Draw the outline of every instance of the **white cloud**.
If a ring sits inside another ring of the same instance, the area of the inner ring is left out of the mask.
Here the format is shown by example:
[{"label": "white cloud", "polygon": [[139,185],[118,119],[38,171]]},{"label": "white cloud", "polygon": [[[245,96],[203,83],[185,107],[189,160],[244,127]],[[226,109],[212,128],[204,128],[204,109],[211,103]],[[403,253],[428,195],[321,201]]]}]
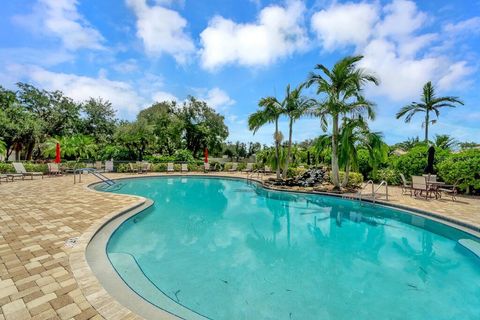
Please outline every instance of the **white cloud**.
[{"label": "white cloud", "polygon": [[134,59],[129,59],[115,64],[113,67],[114,70],[120,73],[130,73],[138,71],[139,68],[136,60]]},{"label": "white cloud", "polygon": [[188,22],[177,12],[158,5],[154,6],[149,6],[145,0],[126,0],[127,5],[133,10],[137,18],[137,35],[143,42],[146,53],[152,56],[158,56],[165,53],[173,56],[178,63],[185,63],[195,50],[195,46],[191,38],[185,31]]},{"label": "white cloud", "polygon": [[79,102],[83,101],[91,97],[101,97],[109,100],[116,109],[118,109],[120,116],[125,117],[133,117],[141,109],[146,106],[149,99],[144,98],[137,93],[132,85],[126,82],[110,80],[102,76],[96,77],[90,77],[73,74],[53,72],[37,66],[24,66],[17,65],[9,67],[8,72],[14,72],[20,77],[27,80],[33,84],[47,90],[60,90],[67,96]]},{"label": "white cloud", "polygon": [[[423,33],[419,32],[426,24],[429,19],[427,15],[419,10],[414,2],[405,0],[394,0],[382,8],[374,4],[360,3],[334,4],[327,9],[315,13],[312,17],[312,27],[318,38],[322,40],[323,47],[328,50],[341,49],[346,46],[354,46],[356,53],[364,55],[364,59],[360,62],[360,66],[375,72],[381,81],[380,87],[369,88],[370,93],[386,96],[393,100],[402,101],[418,98],[422,87],[427,81],[439,82],[439,89],[450,89],[456,86],[460,86],[466,75],[473,72],[466,61],[452,61],[452,58],[433,49],[433,45],[442,40],[438,33]],[[458,30],[464,27],[455,25],[449,28]],[[468,21],[467,26],[474,23]]]},{"label": "white cloud", "polygon": [[61,40],[65,48],[71,50],[75,50],[83,48],[90,49],[103,49],[103,44],[104,39],[100,33],[87,22],[77,9],[78,0],[39,0],[32,14],[17,16],[14,17],[14,21],[23,25],[34,31],[51,35]]},{"label": "white cloud", "polygon": [[286,7],[274,5],[262,9],[255,23],[242,24],[217,16],[210,20],[209,25],[200,35],[202,45],[201,56],[202,66],[206,69],[212,70],[228,64],[236,63],[246,66],[263,66],[271,64],[281,58],[306,49],[308,45],[308,37],[303,26],[303,18],[305,11],[305,5],[300,1],[290,1]]},{"label": "white cloud", "polygon": [[179,101],[179,99],[174,95],[168,92],[162,91],[157,91],[159,92],[155,92],[153,96],[153,101],[156,102],[163,102],[167,101],[168,102],[175,101]]},{"label": "white cloud", "polygon": [[314,14],[311,21],[312,28],[322,42],[323,48],[330,50],[347,45],[361,45],[366,43],[370,36],[374,25],[379,18],[378,13],[378,9],[376,5],[364,3],[355,4],[351,3],[335,5],[326,10],[322,10]]},{"label": "white cloud", "polygon": [[461,21],[457,23],[449,23],[444,26],[444,31],[455,34],[472,33],[480,34],[480,17],[476,17]]},{"label": "white cloud", "polygon": [[227,109],[226,108],[235,104],[235,100],[229,97],[229,95],[224,91],[217,87],[215,87],[207,91],[206,93],[201,99],[205,101],[208,105],[218,111],[223,110]]}]

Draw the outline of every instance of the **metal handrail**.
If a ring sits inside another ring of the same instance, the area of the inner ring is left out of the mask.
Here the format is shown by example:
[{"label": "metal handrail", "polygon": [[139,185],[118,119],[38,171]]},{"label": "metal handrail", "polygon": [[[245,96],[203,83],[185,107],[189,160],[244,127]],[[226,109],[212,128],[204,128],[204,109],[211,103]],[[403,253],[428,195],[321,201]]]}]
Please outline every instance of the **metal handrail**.
[{"label": "metal handrail", "polygon": [[76,184],[76,175],[78,172],[79,176],[79,183],[81,183],[81,181],[82,173],[86,171],[89,173],[91,173],[98,178],[103,182],[110,186],[115,184],[115,182],[100,173],[94,168],[80,168],[74,170],[74,184]]},{"label": "metal handrail", "polygon": [[373,180],[368,180],[366,184],[358,193],[358,197],[360,202],[362,201],[362,193],[371,183],[372,189],[372,195],[374,198],[375,194],[374,188],[374,184]]},{"label": "metal handrail", "polygon": [[375,189],[374,196],[374,203],[375,201],[375,196],[380,188],[383,186],[385,186],[386,193],[385,194],[387,202],[388,200],[388,183],[384,180],[382,180],[378,187]]}]

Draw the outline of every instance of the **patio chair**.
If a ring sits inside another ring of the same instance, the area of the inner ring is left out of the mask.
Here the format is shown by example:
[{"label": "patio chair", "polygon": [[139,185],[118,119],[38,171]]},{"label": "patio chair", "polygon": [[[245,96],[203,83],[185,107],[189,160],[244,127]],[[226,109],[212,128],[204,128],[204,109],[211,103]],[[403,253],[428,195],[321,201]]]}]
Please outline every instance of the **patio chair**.
[{"label": "patio chair", "polygon": [[113,172],[114,170],[114,165],[113,161],[105,161],[105,172]]},{"label": "patio chair", "polygon": [[181,172],[188,172],[188,165],[186,163],[182,163],[181,166]]},{"label": "patio chair", "polygon": [[23,164],[18,162],[14,162],[13,165],[17,173],[23,175],[23,177],[31,177],[32,181],[34,176],[41,176],[43,180],[43,176],[44,176],[43,172],[27,172]]},{"label": "patio chair", "polygon": [[133,163],[129,163],[129,168],[131,173],[137,173],[139,172],[138,167],[136,167]]},{"label": "patio chair", "polygon": [[265,166],[264,169],[264,173],[267,174],[271,174],[272,172],[271,168],[269,166]]},{"label": "patio chair", "polygon": [[412,187],[414,196],[420,195],[421,197],[423,192],[425,192],[425,197],[427,200],[430,192],[429,187],[428,189],[427,178],[423,176],[412,176]]},{"label": "patio chair", "polygon": [[204,163],[204,171],[205,173],[210,171],[210,163]]},{"label": "patio chair", "polygon": [[233,163],[232,166],[233,167],[229,169],[229,172],[236,172],[238,169],[238,163]]},{"label": "patio chair", "polygon": [[148,162],[144,162],[142,166],[142,171],[145,173],[151,172],[152,164]]},{"label": "patio chair", "polygon": [[48,168],[48,172],[49,176],[58,175],[62,175],[62,173],[59,167],[58,163],[49,163],[47,164]]},{"label": "patio chair", "polygon": [[253,171],[253,163],[247,163],[246,168],[243,170],[241,171],[248,173]]},{"label": "patio chair", "polygon": [[410,193],[410,196],[412,196],[412,186],[411,181],[407,181],[405,177],[401,172],[400,175],[402,182],[402,194],[404,194],[408,192]]},{"label": "patio chair", "polygon": [[12,183],[14,180],[13,176],[5,174],[0,174],[0,185],[3,179],[4,181],[5,179],[5,182],[11,181]]},{"label": "patio chair", "polygon": [[95,168],[97,171],[101,171],[103,170],[104,172],[104,168],[103,165],[101,161],[96,161],[95,164]]},{"label": "patio chair", "polygon": [[172,163],[167,163],[167,173],[170,172],[174,172],[174,164]]},{"label": "patio chair", "polygon": [[427,180],[427,182],[437,182],[437,175],[429,174],[425,174],[423,175]]},{"label": "patio chair", "polygon": [[451,196],[452,197],[452,201],[456,201],[456,196],[458,192],[458,184],[460,183],[460,179],[459,179],[452,185],[443,185],[438,188],[438,191],[446,194]]}]

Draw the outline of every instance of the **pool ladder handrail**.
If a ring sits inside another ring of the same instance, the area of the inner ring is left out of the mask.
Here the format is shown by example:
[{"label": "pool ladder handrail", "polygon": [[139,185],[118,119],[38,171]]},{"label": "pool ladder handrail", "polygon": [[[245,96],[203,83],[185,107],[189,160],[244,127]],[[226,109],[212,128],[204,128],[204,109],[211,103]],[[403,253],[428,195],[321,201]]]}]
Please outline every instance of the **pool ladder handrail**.
[{"label": "pool ladder handrail", "polygon": [[[377,195],[379,194],[378,192],[382,186],[385,186],[385,194],[387,202],[388,200],[388,183],[384,180],[382,180],[380,184],[375,188],[375,186],[373,180],[368,180],[361,190],[357,193],[358,199],[361,203],[363,196],[363,195],[368,196],[367,195],[372,197],[372,200],[374,204],[376,201]],[[363,192],[370,184],[371,186],[371,192],[370,194],[363,194]]]},{"label": "pool ladder handrail", "polygon": [[115,181],[112,180],[102,174],[95,169],[93,168],[81,168],[79,169],[75,169],[74,172],[74,184],[76,184],[76,175],[78,172],[79,178],[79,184],[81,181],[81,177],[83,172],[91,173],[100,180],[105,183],[109,186],[111,186],[115,184]]}]

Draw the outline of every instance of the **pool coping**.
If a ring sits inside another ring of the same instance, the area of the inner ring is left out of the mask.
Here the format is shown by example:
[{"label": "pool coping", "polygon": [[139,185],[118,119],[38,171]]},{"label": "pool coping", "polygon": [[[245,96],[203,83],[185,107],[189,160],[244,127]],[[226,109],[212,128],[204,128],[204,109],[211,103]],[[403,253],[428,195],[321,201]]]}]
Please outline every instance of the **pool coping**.
[{"label": "pool coping", "polygon": [[[137,306],[131,309],[146,308],[147,318],[142,317],[120,302],[106,290],[102,284],[105,280],[99,281],[87,260],[87,249],[90,243],[101,230],[115,219],[119,225],[134,215],[146,209],[153,204],[152,200],[139,196],[124,194],[118,194],[123,196],[132,197],[139,199],[134,204],[111,213],[105,216],[87,229],[78,240],[77,245],[72,251],[69,260],[72,271],[79,287],[91,305],[106,319],[148,319],[153,315],[153,319],[181,319],[181,318],[161,309],[146,300],[135,292],[123,281],[110,263],[105,251],[105,257],[108,264],[103,266],[113,271],[110,278],[117,278],[116,282],[120,281],[124,285],[116,288],[120,293],[127,294]],[[410,207],[404,205],[392,204],[381,200],[361,199],[365,202],[393,208],[428,219],[442,223],[480,238],[480,228],[462,221],[444,216],[440,214]],[[316,191],[294,190],[273,187],[264,183],[264,181],[253,178],[222,175],[196,174],[160,174],[144,176],[134,176],[120,177],[112,180],[141,179],[156,177],[201,177],[251,181],[268,190],[282,192],[321,195],[342,198],[343,194]],[[94,182],[84,187],[93,192],[101,192],[92,187],[103,182]],[[155,308],[157,312],[151,308]],[[110,234],[114,232],[115,228]]]}]

